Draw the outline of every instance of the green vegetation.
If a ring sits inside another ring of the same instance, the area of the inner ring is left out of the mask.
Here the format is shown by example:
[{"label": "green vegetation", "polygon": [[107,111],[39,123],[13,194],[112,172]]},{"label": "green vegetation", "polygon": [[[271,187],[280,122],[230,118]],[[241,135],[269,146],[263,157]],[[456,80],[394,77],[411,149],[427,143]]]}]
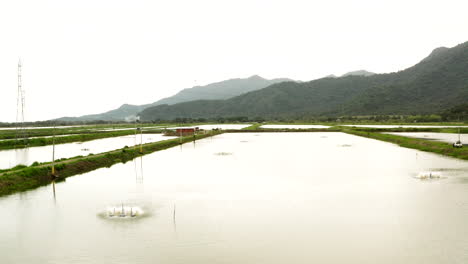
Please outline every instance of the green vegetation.
[{"label": "green vegetation", "polygon": [[252,125],[247,127],[243,128],[243,130],[257,130],[261,128],[259,127],[265,124],[260,123],[256,123]]},{"label": "green vegetation", "polygon": [[[74,127],[66,127],[46,128],[39,128],[27,129],[26,132],[28,137],[40,137],[56,135],[67,135],[88,134],[97,133],[114,132],[119,131],[122,129],[130,129],[135,128],[135,123],[126,123],[122,124],[83,125]],[[12,128],[14,128],[13,124],[2,124],[6,127],[0,127],[0,139],[15,139],[16,135],[16,130]],[[153,129],[157,129],[166,126],[174,126],[174,124],[140,124],[140,123],[136,126],[141,127],[145,127],[145,130]],[[39,126],[45,122],[26,123],[25,126],[32,126],[30,127]],[[11,128],[8,130],[5,130],[4,128]]]},{"label": "green vegetation", "polygon": [[402,147],[417,149],[422,151],[431,152],[439,154],[453,157],[461,159],[468,160],[468,148],[454,148],[451,144],[447,143],[407,137],[388,134],[376,132],[367,131],[363,130],[343,129],[342,131],[346,133],[356,135],[388,142],[397,144]]},{"label": "green vegetation", "polygon": [[[124,130],[122,131],[104,132],[88,134],[81,134],[73,135],[69,136],[55,137],[55,144],[60,144],[74,142],[81,142],[104,138],[122,136],[135,134],[135,130]],[[48,145],[52,145],[54,140],[52,137],[45,137],[41,138],[32,138],[27,140],[28,144],[27,147],[43,146]],[[0,142],[0,149],[5,149],[24,148],[25,146],[21,144],[21,140],[18,144],[15,140],[5,140]],[[144,133],[150,133],[145,130]],[[153,133],[156,131],[150,131]]]},{"label": "green vegetation", "polygon": [[[468,93],[468,42],[449,49],[437,49],[429,56],[414,66],[399,72],[387,74],[377,74],[370,76],[350,76],[338,78],[324,78],[307,82],[284,82],[271,85],[263,89],[254,91],[226,100],[200,100],[169,105],[153,106],[145,109],[139,114],[142,120],[172,120],[178,118],[204,118],[208,120],[233,117],[246,117],[250,120],[261,118],[269,120],[315,120],[332,121],[344,116],[373,116],[389,118],[393,117],[395,121],[402,116],[413,116],[416,122],[436,122],[445,120],[455,120],[456,115],[461,121],[466,115],[458,116],[458,113],[467,113]],[[447,110],[454,108],[453,112]]]},{"label": "green vegetation", "polygon": [[[130,148],[128,147],[112,151],[94,155],[90,155],[86,157],[77,157],[69,159],[64,159],[56,163],[55,167],[58,176],[58,180],[63,180],[68,177],[87,172],[100,168],[109,167],[117,163],[126,162],[140,156],[179,145],[180,142],[184,143],[219,134],[219,132],[214,132],[214,134],[204,134],[173,139],[152,143],[143,144],[141,153],[139,146]],[[0,171],[0,196],[5,195],[38,187],[52,182],[54,178],[51,174],[52,163],[45,163],[43,164],[28,167],[21,165],[12,169]]]}]

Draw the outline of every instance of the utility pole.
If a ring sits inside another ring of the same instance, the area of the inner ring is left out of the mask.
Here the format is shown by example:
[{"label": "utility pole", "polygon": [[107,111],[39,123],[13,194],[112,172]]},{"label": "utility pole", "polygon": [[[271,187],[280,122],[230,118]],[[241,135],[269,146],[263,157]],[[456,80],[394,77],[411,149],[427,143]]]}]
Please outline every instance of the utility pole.
[{"label": "utility pole", "polygon": [[26,146],[27,144],[27,137],[26,130],[24,126],[25,116],[25,91],[23,90],[22,83],[22,64],[20,59],[18,62],[18,73],[17,80],[18,84],[17,91],[17,104],[16,123],[16,127],[15,144],[17,144],[19,139],[23,141],[23,145]]}]

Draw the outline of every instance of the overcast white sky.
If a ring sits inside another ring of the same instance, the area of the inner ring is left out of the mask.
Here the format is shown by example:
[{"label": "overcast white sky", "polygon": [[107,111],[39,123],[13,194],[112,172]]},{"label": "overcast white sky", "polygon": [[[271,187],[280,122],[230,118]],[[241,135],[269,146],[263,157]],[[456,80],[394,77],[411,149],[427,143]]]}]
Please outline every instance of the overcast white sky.
[{"label": "overcast white sky", "polygon": [[452,47],[468,40],[468,0],[423,1],[397,0],[364,0],[360,1],[342,0],[301,1],[291,0],[278,1],[256,0],[173,0],[167,1],[145,0],[0,0],[0,121],[12,122],[16,119],[17,73],[18,57],[23,60],[23,84],[26,91],[26,120],[31,121],[103,112],[118,107],[123,103],[138,104],[149,103],[174,94],[181,89],[232,78],[246,77],[257,74],[267,78],[286,77],[306,81],[332,74],[342,74],[349,71],[363,69],[379,73],[398,71],[413,65],[426,56],[435,48],[441,46]]}]

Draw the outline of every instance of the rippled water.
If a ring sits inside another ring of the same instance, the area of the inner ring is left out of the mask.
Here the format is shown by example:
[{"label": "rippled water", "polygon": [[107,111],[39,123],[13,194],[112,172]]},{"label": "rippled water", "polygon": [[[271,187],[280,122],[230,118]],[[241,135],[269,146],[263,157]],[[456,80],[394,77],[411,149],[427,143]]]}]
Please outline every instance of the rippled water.
[{"label": "rippled water", "polygon": [[[451,144],[457,141],[459,137],[459,135],[454,133],[440,133],[420,132],[393,132],[388,134],[398,135],[401,136],[417,138],[440,141],[444,142],[451,143]],[[460,134],[460,139],[462,143],[468,143],[468,134]]]},{"label": "rippled water", "polygon": [[[91,153],[95,154],[121,148],[125,146],[133,146],[140,143],[142,138],[143,144],[153,142],[170,139],[175,137],[168,137],[161,134],[143,134],[141,139],[141,135],[133,136],[125,136],[100,139],[90,141],[59,144],[55,146],[55,158],[57,159],[74,157],[80,155],[85,156]],[[47,146],[33,147],[21,149],[1,150],[0,153],[0,169],[10,168],[20,164],[26,165],[30,165],[34,162],[45,162],[52,161],[52,145]]]},{"label": "rippled water", "polygon": [[[403,148],[387,143],[340,133],[244,133],[240,134],[224,134],[151,154],[130,162],[72,177],[55,185],[55,197],[51,185],[27,192],[0,198],[0,261],[4,263],[256,263],[468,263],[468,162]],[[110,206],[120,205],[140,208],[145,213],[138,217],[130,218],[108,217],[106,211]],[[439,171],[444,178],[432,180],[421,180],[414,177],[421,171]]]}]

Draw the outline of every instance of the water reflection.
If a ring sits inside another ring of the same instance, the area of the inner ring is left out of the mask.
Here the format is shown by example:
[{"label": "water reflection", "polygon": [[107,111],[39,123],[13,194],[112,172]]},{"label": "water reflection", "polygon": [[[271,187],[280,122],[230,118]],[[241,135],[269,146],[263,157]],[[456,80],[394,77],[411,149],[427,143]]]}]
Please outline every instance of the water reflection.
[{"label": "water reflection", "polygon": [[134,166],[135,175],[135,179],[138,187],[139,184],[142,187],[144,177],[143,176],[143,156],[141,156],[133,160]]},{"label": "water reflection", "polygon": [[55,185],[55,181],[52,181],[53,196],[54,202],[55,204],[56,202],[56,192]]}]

